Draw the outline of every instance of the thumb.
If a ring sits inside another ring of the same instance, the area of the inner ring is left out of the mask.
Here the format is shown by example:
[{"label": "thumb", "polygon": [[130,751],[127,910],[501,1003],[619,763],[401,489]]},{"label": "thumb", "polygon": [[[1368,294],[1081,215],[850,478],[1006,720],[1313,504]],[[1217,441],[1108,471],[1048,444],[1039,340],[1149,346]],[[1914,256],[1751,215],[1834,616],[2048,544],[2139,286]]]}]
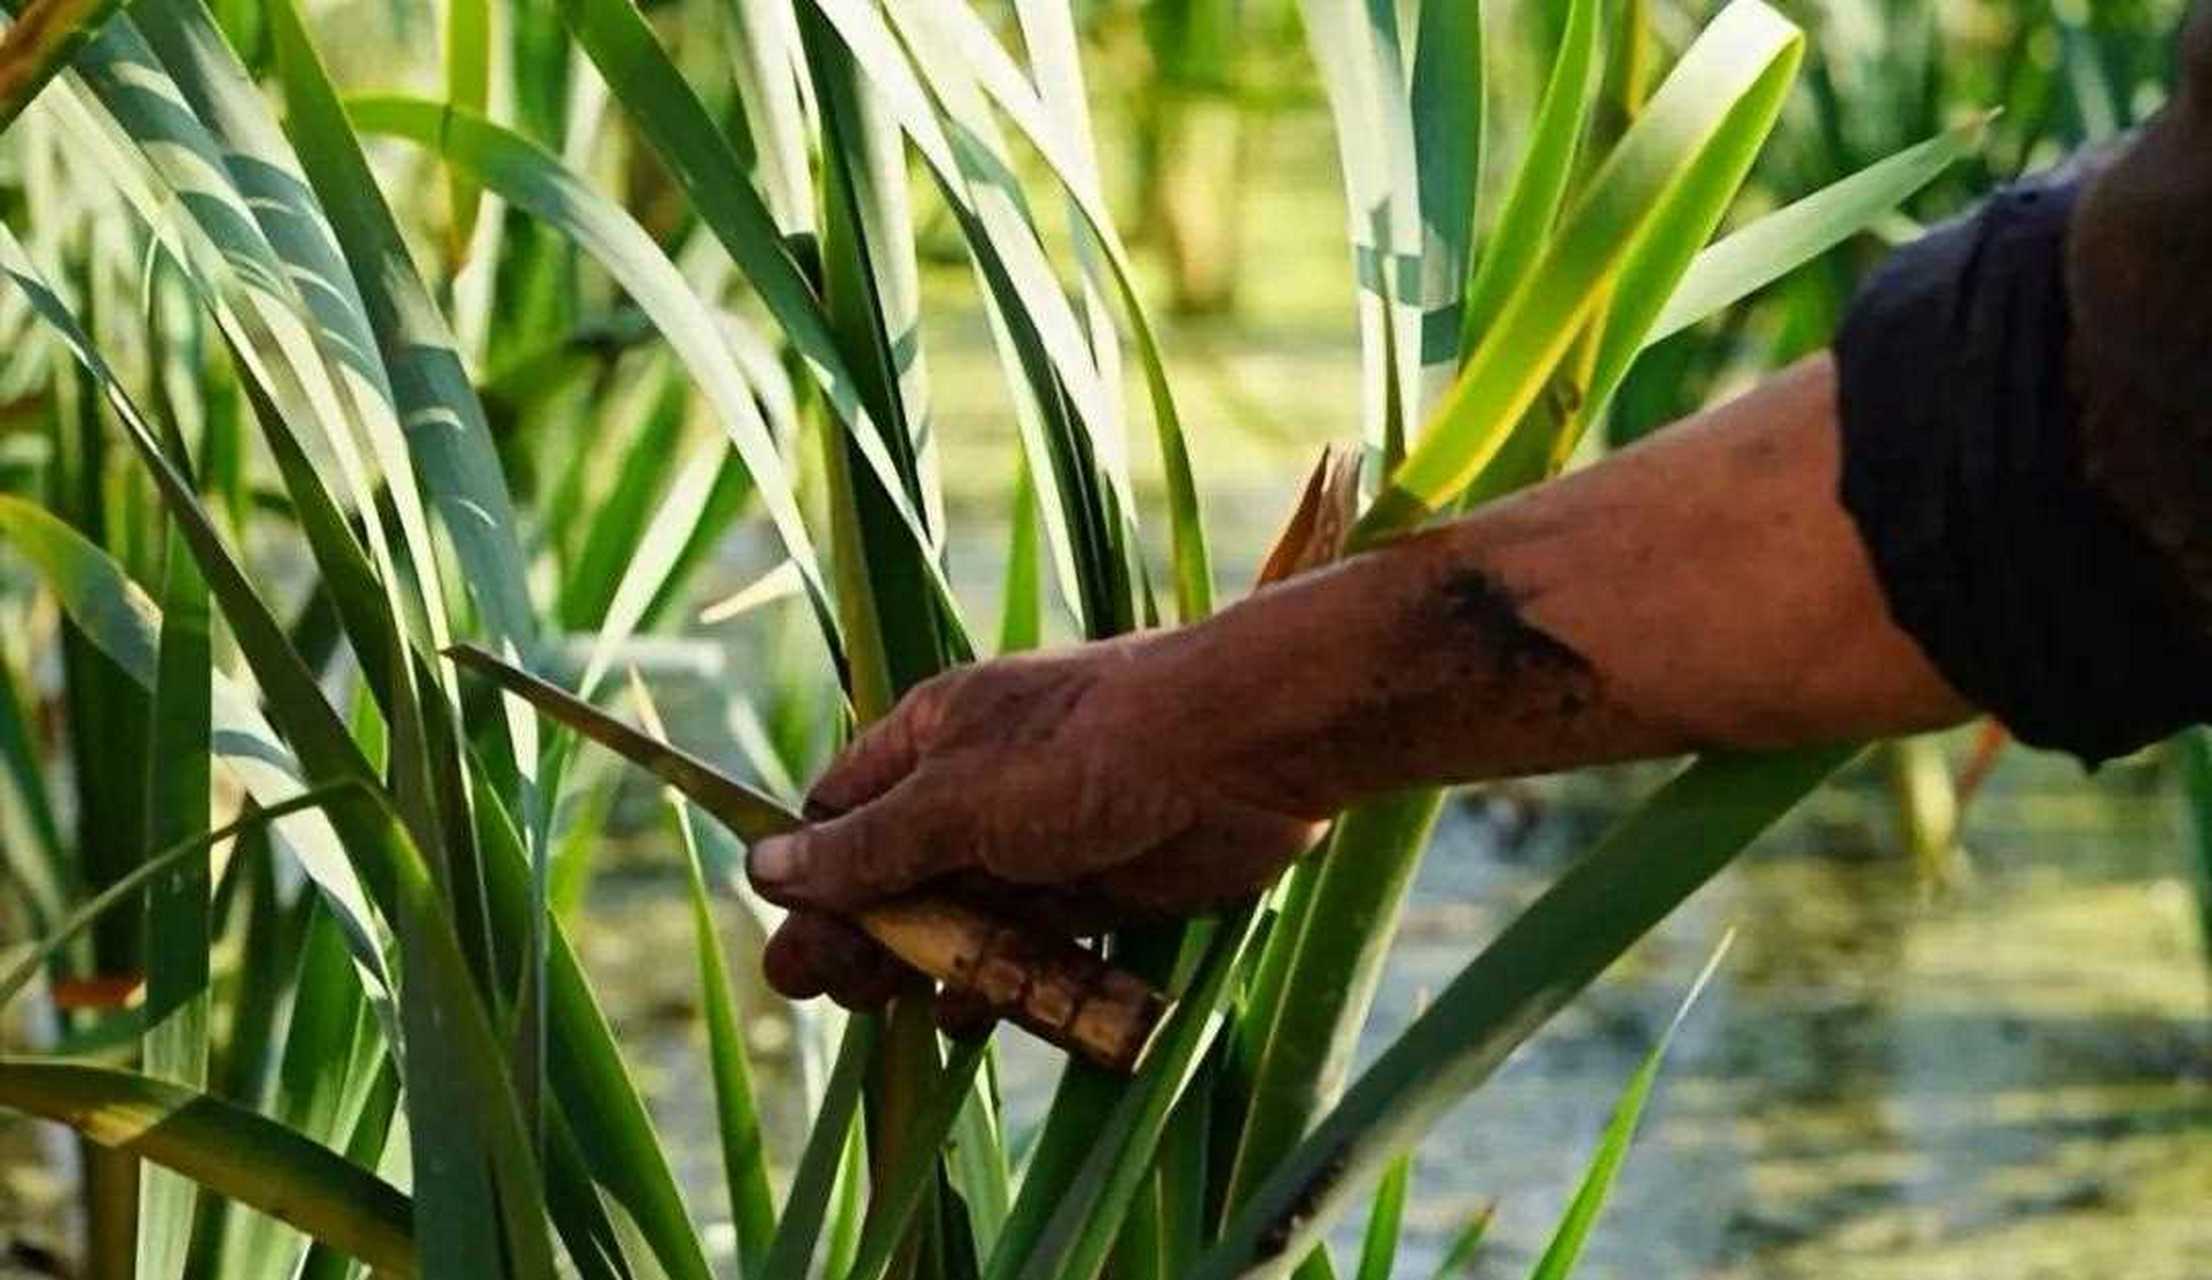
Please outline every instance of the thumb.
[{"label": "thumb", "polygon": [[950,795],[911,776],[875,800],[841,816],[753,844],[748,857],[748,874],[758,892],[779,905],[849,911],[903,892],[928,879],[973,865],[974,848],[965,807]]}]

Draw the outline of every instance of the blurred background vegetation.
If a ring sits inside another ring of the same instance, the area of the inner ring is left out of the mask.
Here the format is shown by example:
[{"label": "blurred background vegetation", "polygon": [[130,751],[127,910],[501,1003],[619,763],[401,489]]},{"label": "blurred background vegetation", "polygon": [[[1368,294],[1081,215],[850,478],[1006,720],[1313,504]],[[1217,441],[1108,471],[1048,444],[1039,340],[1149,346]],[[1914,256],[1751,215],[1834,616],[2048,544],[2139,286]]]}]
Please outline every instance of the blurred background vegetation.
[{"label": "blurred background vegetation", "polygon": [[[1495,1212],[1473,1275],[1525,1274],[1580,1173],[1602,1116],[1725,927],[1740,929],[1736,952],[1683,1032],[1654,1110],[1582,1274],[1866,1277],[2212,1275],[2212,1037],[2205,957],[2207,838],[2190,805],[2203,744],[2180,742],[2087,776],[1978,727],[1870,754],[1647,940],[1421,1146],[1400,1254],[1403,1275],[1431,1275],[1470,1220]],[[570,632],[598,626],[663,493],[689,483],[700,514],[633,648],[678,739],[788,791],[833,749],[835,694],[805,610],[769,536],[735,520],[746,486],[734,462],[689,475],[712,428],[706,406],[631,302],[530,217],[480,197],[417,150],[373,143],[379,179],[468,351],[517,504],[544,517],[541,594]],[[1360,436],[1363,373],[1336,139],[1293,0],[1100,0],[1076,7],[1105,184],[1160,324],[1223,581],[1246,582],[1320,445]],[[2164,100],[2180,0],[1830,0],[1782,5],[1810,34],[1805,72],[1733,218],[1745,221],[1992,108],[1985,144],[1880,224],[1741,306],[1658,344],[1637,365],[1584,453],[1621,446],[1825,344],[1857,280],[1885,251],[1999,183],[2120,135]],[[652,787],[584,753],[552,866],[552,899],[566,917],[688,1189],[714,1186],[719,1172],[683,869]],[[1422,872],[1363,1044],[1379,1047],[1655,775],[1628,768],[1472,791],[1454,802]],[[1017,421],[958,228],[927,183],[914,184],[932,440],[950,519],[949,576],[978,619],[999,617],[1018,512]],[[577,126],[613,113],[566,45],[536,47],[528,25],[493,30],[488,113],[554,145],[697,274],[711,275],[692,205],[651,154],[621,128]],[[419,50],[450,38],[424,5],[341,0],[308,11],[341,88],[463,96]],[[72,1249],[83,1161],[44,1130],[8,1120],[0,1229],[26,1274]],[[27,313],[12,294],[0,304],[0,492],[43,475],[49,352],[26,341]],[[0,671],[50,734],[61,658],[34,638],[52,626],[21,568],[0,554]],[[704,100],[736,119],[732,19],[718,0],[666,0],[646,14]],[[1565,4],[1491,3],[1492,101],[1533,103],[1559,39]],[[758,926],[737,912],[726,920],[757,1071],[790,1082],[819,1073],[804,1035],[757,990]],[[86,298],[173,304],[106,206],[87,202],[75,227]],[[1653,78],[1718,7],[1670,0],[1612,0],[1608,12],[1644,24],[1650,46],[1616,46],[1607,84]],[[0,215],[19,227],[58,192],[36,142],[0,148]],[[1042,1113],[1051,1076],[1040,1050],[1009,1044],[1001,1073],[1012,1133]],[[162,526],[124,491],[90,495],[119,522],[102,538],[126,564],[153,565]],[[258,0],[211,6],[249,66],[268,67],[273,38]],[[770,1152],[787,1161],[805,1135],[806,1093],[762,1088]],[[94,325],[163,377],[192,382],[194,369],[96,310]],[[1132,478],[1149,524],[1166,528],[1158,458],[1136,450]],[[236,517],[287,501],[238,469],[222,501]],[[22,849],[49,820],[8,793],[0,839]],[[35,903],[0,901],[0,938],[34,934]],[[1490,143],[1513,153],[1524,112],[1499,112]],[[335,644],[337,621],[308,608],[300,634]],[[1059,611],[1045,611],[1045,643],[1077,634]],[[735,850],[704,830],[709,860],[727,869]],[[235,384],[202,411],[243,414]],[[726,1257],[737,1229],[723,1222],[707,1238]]]}]

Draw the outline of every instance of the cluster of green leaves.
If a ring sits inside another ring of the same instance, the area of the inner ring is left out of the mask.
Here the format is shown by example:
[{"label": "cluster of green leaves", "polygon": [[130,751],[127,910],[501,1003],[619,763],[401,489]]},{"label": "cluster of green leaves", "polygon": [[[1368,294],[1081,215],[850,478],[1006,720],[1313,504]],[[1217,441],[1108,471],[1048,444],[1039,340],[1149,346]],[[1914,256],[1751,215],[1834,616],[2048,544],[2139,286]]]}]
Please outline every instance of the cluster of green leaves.
[{"label": "cluster of green leaves", "polygon": [[[705,1238],[568,938],[602,803],[593,758],[443,657],[463,637],[593,695],[682,600],[692,571],[743,514],[773,535],[801,628],[776,653],[819,656],[833,698],[746,712],[760,780],[785,791],[823,746],[945,667],[1037,642],[1054,599],[1086,638],[1207,614],[1215,591],[1183,418],[1102,187],[1072,14],[1064,0],[1014,0],[1022,57],[961,0],[754,0],[693,15],[727,40],[701,80],[628,0],[446,9],[442,99],[340,96],[294,0],[210,10],[198,0],[29,0],[0,50],[14,201],[1,242],[10,383],[36,404],[0,531],[60,615],[23,624],[58,637],[71,760],[43,758],[22,657],[0,653],[7,862],[53,977],[147,975],[143,1003],[76,1017],[53,1055],[0,1061],[0,1100],[157,1166],[94,1205],[97,1233],[137,1275],[635,1276],[712,1274]],[[1268,900],[1222,917],[1112,939],[1113,958],[1169,989],[1176,1003],[1133,1078],[1071,1064],[1020,1160],[1003,1126],[988,1045],[945,1043],[919,1000],[841,1026],[806,1143],[776,1197],[697,814],[673,800],[669,828],[685,857],[736,1259],[746,1277],[1333,1275],[1322,1233],[1379,1178],[1360,1275],[1386,1276],[1420,1132],[1848,754],[1698,761],[1656,793],[1491,944],[1354,1083],[1351,1055],[1441,793],[1403,794],[1353,812]],[[1576,0],[1500,207],[1480,210],[1487,100],[1482,6],[1305,0],[1302,13],[1341,139],[1368,370],[1366,545],[1555,472],[1657,335],[1696,323],[1859,232],[1971,146],[1971,127],[1936,135],[1709,245],[1784,106],[1805,41],[1760,0],[1728,4],[1647,96],[1644,8]],[[915,247],[916,186],[958,230],[1021,432],[1004,609],[993,644],[978,639],[948,583]],[[1651,1084],[1640,1072],[1538,1274],[1572,1266]],[[1148,554],[1131,477],[1124,364],[1132,358],[1165,481],[1164,556]],[[627,208],[586,175],[594,159],[637,145],[662,191]],[[443,206],[391,197],[424,154],[441,165]],[[487,116],[496,66],[511,78],[506,122]],[[380,172],[365,138],[419,148]],[[693,395],[719,431],[693,432]]]},{"label": "cluster of green leaves", "polygon": [[1733,375],[1787,363],[1827,343],[1857,283],[1890,247],[1917,235],[1923,223],[1958,213],[1997,183],[2061,163],[2081,148],[2108,143],[2163,101],[2172,76],[2172,39],[2187,6],[2177,0],[2126,0],[2082,6],[2036,0],[1962,8],[1887,0],[1827,0],[1805,8],[1811,34],[1803,83],[1783,130],[1752,177],[1758,191],[1803,192],[1826,187],[1969,116],[1986,115],[1985,142],[1869,228],[1872,233],[1836,247],[1756,300],[1666,338],[1669,325],[1623,386],[1608,426],[1613,441],[1622,444],[1692,411]]}]

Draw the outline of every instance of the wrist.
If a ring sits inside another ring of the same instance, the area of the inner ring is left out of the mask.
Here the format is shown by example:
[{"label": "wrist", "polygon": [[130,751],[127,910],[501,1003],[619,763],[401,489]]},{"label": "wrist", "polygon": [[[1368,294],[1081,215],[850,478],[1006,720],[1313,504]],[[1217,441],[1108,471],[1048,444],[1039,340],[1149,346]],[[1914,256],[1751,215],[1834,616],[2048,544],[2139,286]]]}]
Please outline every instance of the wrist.
[{"label": "wrist", "polygon": [[1144,687],[1131,698],[1161,735],[1158,748],[1241,803],[1303,817],[1324,818],[1371,794],[1403,786],[1415,772],[1387,730],[1411,708],[1397,704],[1401,682],[1391,675],[1422,642],[1406,634],[1420,597],[1422,549],[1393,547],[1330,566],[1256,593],[1195,625],[1149,636],[1141,660],[1130,667]]}]

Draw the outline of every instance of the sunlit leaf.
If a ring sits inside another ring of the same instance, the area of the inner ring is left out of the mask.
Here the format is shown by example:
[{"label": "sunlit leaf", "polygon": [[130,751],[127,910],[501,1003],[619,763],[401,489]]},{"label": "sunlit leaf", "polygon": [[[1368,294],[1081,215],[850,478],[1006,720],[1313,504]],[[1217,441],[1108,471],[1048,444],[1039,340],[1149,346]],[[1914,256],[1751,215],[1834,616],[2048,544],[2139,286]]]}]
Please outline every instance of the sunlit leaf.
[{"label": "sunlit leaf", "polygon": [[403,1277],[417,1274],[409,1204],[405,1196],[370,1172],[252,1112],[189,1089],[129,1073],[75,1063],[20,1058],[0,1060],[0,1105],[69,1125],[99,1145],[130,1152],[303,1230],[384,1273]]}]

